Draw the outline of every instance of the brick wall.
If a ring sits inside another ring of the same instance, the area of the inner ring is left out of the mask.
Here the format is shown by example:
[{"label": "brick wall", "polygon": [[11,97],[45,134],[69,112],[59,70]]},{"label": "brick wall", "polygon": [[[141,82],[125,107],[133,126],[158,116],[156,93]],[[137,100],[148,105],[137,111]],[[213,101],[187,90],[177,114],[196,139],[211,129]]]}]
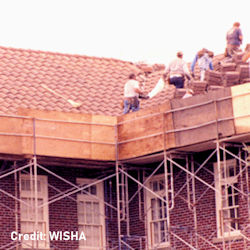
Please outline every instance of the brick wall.
[{"label": "brick wall", "polygon": [[[184,188],[180,195],[175,198],[175,204],[174,208],[170,213],[171,231],[195,247],[196,241],[201,249],[208,250],[214,248],[201,239],[195,237],[194,224],[194,213],[189,210],[187,202],[187,189]],[[209,241],[216,237],[216,220],[215,197],[215,192],[199,181],[195,179],[196,195],[196,200],[199,200],[195,207],[197,214],[197,233]],[[75,201],[67,197],[59,200],[49,205],[49,217],[50,231],[77,231],[77,205]],[[0,231],[1,235],[0,240],[0,246],[11,243],[10,234],[15,228],[15,215],[13,211],[15,208],[15,200],[9,197],[0,192]],[[125,241],[138,250],[141,242],[144,250],[145,246],[145,241],[140,242],[139,237],[146,236],[145,227],[145,223],[143,220],[143,205],[142,208],[142,218],[139,217],[139,207],[138,194],[129,204],[130,234],[133,237],[123,237]],[[59,167],[48,167],[48,169],[75,184],[77,177],[93,177],[101,175],[106,176],[105,172],[83,168],[77,168]],[[114,248],[117,244],[118,235],[117,220],[117,212],[113,209],[105,206],[106,237],[107,249]],[[116,180],[113,178],[104,182],[105,200],[116,208]],[[62,191],[62,192],[72,187],[55,176],[46,173],[40,169],[37,174],[48,175],[48,183]],[[240,223],[241,229],[244,229],[248,222],[247,199],[245,196],[240,196]],[[15,194],[14,177],[15,176],[11,175],[0,180],[0,188],[13,195]],[[78,241],[53,241],[50,246],[60,250],[68,249],[77,249],[78,245]],[[175,194],[186,182],[186,175],[184,171],[181,171],[175,166],[175,177],[174,183]],[[213,170],[213,166],[211,162],[205,166],[209,171],[203,169],[199,171],[198,176],[211,185],[213,182],[213,176],[208,172]],[[239,240],[231,243],[231,249],[243,250],[250,247],[250,242]],[[175,237],[171,236],[171,241],[173,249],[190,249]],[[129,179],[129,199],[136,192],[138,187],[136,183]],[[48,190],[49,198],[58,193],[50,186]],[[244,192],[248,190],[245,176],[242,180]],[[122,234],[126,236],[126,223],[122,221]],[[128,171],[134,178],[138,178],[136,171]],[[222,249],[222,243],[213,243],[218,247]],[[194,160],[201,163],[203,159],[198,157]],[[250,228],[244,233],[249,237],[250,235]],[[70,197],[76,200],[76,193]],[[151,167],[152,172],[157,165],[156,165]],[[248,174],[250,180],[250,168]],[[183,165],[183,161],[178,163]],[[212,161],[216,160],[213,157]]]},{"label": "brick wall", "polygon": [[[5,246],[6,244],[13,243],[10,239],[11,239],[11,232],[16,230],[15,227],[15,215],[16,217],[15,208],[15,200],[5,194],[4,195],[1,191],[0,194],[0,236],[1,234],[0,241],[0,246]],[[0,180],[0,189],[4,190],[5,191],[14,196],[15,195],[14,176],[12,175],[1,179]]]},{"label": "brick wall", "polygon": [[[197,204],[190,208],[188,207],[187,198],[187,188],[184,188],[182,192],[175,199],[175,205],[173,210],[171,210],[170,215],[171,231],[187,242],[195,247],[198,243],[199,249],[207,250],[215,248],[204,241],[207,240],[211,242],[217,247],[222,249],[222,242],[215,243],[213,240],[217,238],[216,223],[216,214],[215,191],[214,191],[195,178],[196,199]],[[240,225],[241,231],[246,227],[248,222],[247,198],[243,195],[239,195],[239,200],[240,210],[239,208]],[[207,170],[204,168],[200,170],[197,176],[207,182],[208,184],[213,185],[214,178],[211,172],[213,172],[213,163],[211,163],[217,159],[213,157],[210,163],[205,166]],[[180,170],[175,166],[175,177],[174,183],[175,194],[186,182],[186,173]],[[226,247],[231,247],[230,249],[246,250],[250,243],[242,239],[232,242],[226,242]],[[171,237],[171,241],[173,249],[189,249],[189,247],[172,235]],[[135,223],[138,209],[135,203],[131,207],[130,213],[132,214],[131,219],[131,225],[136,225],[136,228],[141,228]],[[197,228],[197,232],[200,237],[195,237],[196,233],[194,229],[194,212],[193,208],[196,208]],[[247,184],[244,172],[244,178],[242,179],[244,192],[247,193]],[[249,229],[244,232],[249,238],[250,234],[250,230]],[[177,162],[183,166],[185,166],[184,162],[178,161]],[[196,161],[202,162],[198,155]],[[250,171],[248,171],[248,176],[250,177]],[[196,170],[198,167],[198,163],[195,168]],[[203,236],[205,240],[202,240]]]}]

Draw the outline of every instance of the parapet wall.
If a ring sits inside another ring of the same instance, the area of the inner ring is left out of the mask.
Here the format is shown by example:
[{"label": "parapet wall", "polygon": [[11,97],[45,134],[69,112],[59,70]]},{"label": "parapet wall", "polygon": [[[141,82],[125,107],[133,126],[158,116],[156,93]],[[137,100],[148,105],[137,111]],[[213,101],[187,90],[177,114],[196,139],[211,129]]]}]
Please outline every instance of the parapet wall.
[{"label": "parapet wall", "polygon": [[[250,134],[250,82],[243,85],[239,85],[217,91],[212,91],[208,94],[195,96],[191,98],[168,101],[164,104],[117,117],[86,114],[65,113],[54,111],[20,110],[17,116],[0,115],[0,154],[29,155],[35,154],[45,156],[69,158],[111,161],[126,159],[145,155],[166,150],[202,143],[241,134]],[[202,151],[198,146],[197,151]],[[250,135],[246,140],[250,140]]]},{"label": "parapet wall", "polygon": [[115,131],[116,117],[100,116],[85,114],[64,113],[60,112],[52,111],[26,110],[19,110],[19,117],[9,116],[10,117],[1,116],[2,121],[0,125],[0,139],[6,143],[0,145],[0,152],[3,153],[28,155],[36,153],[38,155],[71,158],[89,159],[108,160],[115,160]]},{"label": "parapet wall", "polygon": [[215,91],[211,91],[205,95],[201,95],[193,96],[192,98],[172,100],[171,104],[172,106],[174,127],[175,129],[176,147],[180,147],[194,144],[225,137],[234,135],[235,133],[234,120],[232,104],[231,89],[229,88],[225,88]]},{"label": "parapet wall", "polygon": [[174,133],[173,132],[173,119],[171,111],[171,105],[169,101],[164,104],[157,106],[151,108],[146,110],[143,110],[118,117],[118,121],[117,125],[118,129],[118,151],[119,159],[123,159],[135,157],[152,153],[176,146]]}]

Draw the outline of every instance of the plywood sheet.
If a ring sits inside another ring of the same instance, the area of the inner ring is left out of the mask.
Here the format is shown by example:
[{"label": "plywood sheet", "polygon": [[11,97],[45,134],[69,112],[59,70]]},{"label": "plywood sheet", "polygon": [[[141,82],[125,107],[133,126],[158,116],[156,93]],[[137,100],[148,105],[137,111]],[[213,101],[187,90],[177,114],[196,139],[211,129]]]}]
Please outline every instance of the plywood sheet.
[{"label": "plywood sheet", "polygon": [[124,159],[134,157],[141,156],[163,150],[164,148],[164,140],[166,149],[167,148],[175,146],[174,137],[173,133],[169,133],[164,136],[164,131],[171,130],[173,129],[172,113],[164,113],[170,110],[170,103],[168,102],[160,106],[152,107],[146,110],[142,110],[122,116],[118,118],[118,139],[119,145],[118,149],[119,155],[119,159]]},{"label": "plywood sheet", "polygon": [[[115,131],[116,117],[102,116],[97,116],[86,114],[77,114],[65,113],[53,111],[53,112],[30,110],[24,110],[19,112],[30,117],[34,117],[35,121],[36,141],[36,154],[41,155],[60,157],[79,158],[101,160],[115,160]],[[30,151],[32,154],[33,150],[33,137],[31,143],[27,138],[23,138],[23,149],[26,154]]]},{"label": "plywood sheet", "polygon": [[0,118],[0,151],[1,153],[12,154],[23,154],[24,149],[23,148],[23,138],[31,140],[33,133],[32,124],[32,120],[20,117],[16,117],[4,116],[2,115]]},{"label": "plywood sheet", "polygon": [[239,85],[231,87],[232,96],[232,100],[234,119],[236,134],[239,134],[246,133],[250,132],[250,83],[246,83],[246,84]]},{"label": "plywood sheet", "polygon": [[[171,103],[172,109],[175,110],[173,114],[174,127],[175,131],[176,146],[179,147],[193,144],[210,140],[217,138],[217,134],[221,137],[229,136],[235,133],[234,127],[232,105],[230,88],[225,88],[225,89],[214,91],[212,91],[207,94],[194,96],[190,98],[178,100],[172,100]],[[230,120],[223,121],[219,121],[219,120],[224,118],[228,118]],[[223,100],[221,99],[225,97],[230,97]],[[216,121],[217,119],[218,123]]]}]

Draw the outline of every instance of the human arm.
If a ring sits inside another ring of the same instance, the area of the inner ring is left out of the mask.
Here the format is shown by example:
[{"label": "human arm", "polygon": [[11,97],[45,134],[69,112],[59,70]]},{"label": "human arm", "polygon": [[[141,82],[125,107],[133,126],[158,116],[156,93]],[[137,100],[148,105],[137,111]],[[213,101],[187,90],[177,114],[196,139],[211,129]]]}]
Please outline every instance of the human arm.
[{"label": "human arm", "polygon": [[191,72],[194,72],[195,65],[198,59],[198,56],[197,53],[191,65]]},{"label": "human arm", "polygon": [[138,94],[142,94],[143,93],[142,84],[140,82],[136,81],[134,83],[134,92]]},{"label": "human arm", "polygon": [[243,38],[243,37],[241,29],[238,29],[238,38],[242,44]]},{"label": "human arm", "polygon": [[214,70],[212,62],[212,60],[209,64],[209,68],[210,70]]}]

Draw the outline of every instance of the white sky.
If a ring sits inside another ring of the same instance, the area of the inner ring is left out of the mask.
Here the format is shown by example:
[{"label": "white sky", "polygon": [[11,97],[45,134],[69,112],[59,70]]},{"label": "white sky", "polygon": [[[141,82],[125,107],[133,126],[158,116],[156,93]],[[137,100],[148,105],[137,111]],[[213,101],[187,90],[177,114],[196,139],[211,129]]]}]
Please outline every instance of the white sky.
[{"label": "white sky", "polygon": [[185,61],[191,61],[198,50],[204,47],[213,51],[217,54],[223,53],[226,45],[225,37],[227,32],[232,26],[235,21],[240,21],[243,34],[243,41],[242,48],[244,49],[246,44],[250,42],[250,23],[249,0],[231,1],[227,0],[111,0],[3,0],[0,3],[0,21],[1,25],[0,40],[0,46],[47,51],[102,57],[115,58],[134,62],[143,61],[150,63],[162,63],[166,64],[175,57],[177,51],[183,51]]}]

